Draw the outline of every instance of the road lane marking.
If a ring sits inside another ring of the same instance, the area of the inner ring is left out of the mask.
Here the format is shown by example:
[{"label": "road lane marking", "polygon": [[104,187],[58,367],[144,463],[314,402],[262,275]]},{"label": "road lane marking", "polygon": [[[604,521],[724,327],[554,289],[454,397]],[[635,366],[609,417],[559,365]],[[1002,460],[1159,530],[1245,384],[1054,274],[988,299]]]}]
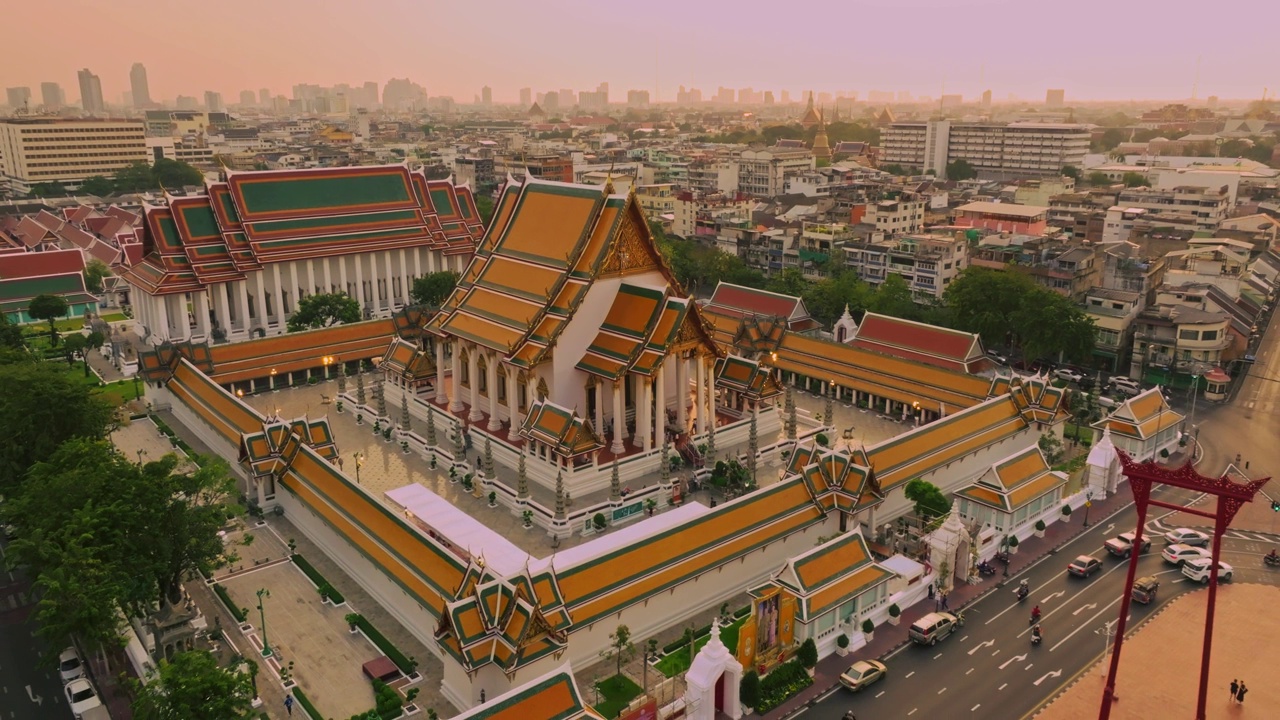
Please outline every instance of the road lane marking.
[{"label": "road lane marking", "polygon": [[1050,648],[1051,652],[1056,649],[1085,627],[1090,625],[1099,617],[1110,610],[1114,606],[1124,598],[1117,598],[1100,610],[1074,630],[1065,636],[1056,644]]},{"label": "road lane marking", "polygon": [[1002,691],[1006,686],[1007,688],[1008,683],[1003,683],[998,689],[998,691]]},{"label": "road lane marking", "polygon": [[1012,657],[1000,666],[998,668],[1002,670],[1014,662],[1021,662],[1027,658],[1027,654],[1023,654]]},{"label": "road lane marking", "polygon": [[975,712],[977,709],[981,707],[981,704],[977,704],[971,708],[971,712]]},{"label": "road lane marking", "polygon": [[887,691],[882,690],[882,691],[873,697],[878,698],[884,695]]},{"label": "road lane marking", "polygon": [[986,647],[990,647],[994,645],[994,638],[989,640],[978,644],[972,649],[967,654],[971,656],[977,651]]},{"label": "road lane marking", "polygon": [[967,635],[960,638],[960,642],[963,642],[969,638],[969,636]]},{"label": "road lane marking", "polygon": [[1048,604],[1052,600],[1065,595],[1065,590],[1063,590],[1055,593],[1051,594],[1042,600],[1040,604]]},{"label": "road lane marking", "polygon": [[1051,677],[1056,678],[1061,677],[1062,672],[1061,668],[1057,670],[1046,673],[1034,682],[1034,686],[1039,686],[1043,681]]},{"label": "road lane marking", "polygon": [[997,649],[992,653],[992,657],[994,657],[999,654],[1000,650],[1001,649]]},{"label": "road lane marking", "polygon": [[968,675],[971,674],[974,670],[976,668],[971,668],[964,674]]},{"label": "road lane marking", "polygon": [[1090,603],[1082,606],[1072,613],[1073,617],[1078,615],[1082,612],[1088,610],[1097,609],[1097,603]]},{"label": "road lane marking", "polygon": [[1024,668],[1024,671],[1029,670],[1034,666],[1034,663],[1033,663],[1031,664],[1030,664]]},{"label": "road lane marking", "polygon": [[[1048,612],[1042,614],[1041,622],[1063,609],[1078,597],[1093,587],[1093,583],[1085,586],[1069,598],[1068,602]],[[1117,570],[1128,567],[1127,563],[1118,563],[1098,576],[1100,578],[1104,577]],[[1031,626],[1016,635],[1019,639],[1031,631]]]},{"label": "road lane marking", "polygon": [[918,708],[914,708],[906,715],[910,716],[917,712]]},{"label": "road lane marking", "polygon": [[939,652],[941,653],[939,653],[933,657],[933,660],[935,660],[941,657],[943,653]]},{"label": "road lane marking", "polygon": [[913,671],[904,676],[904,680],[905,679],[909,678],[914,675],[916,671]]},{"label": "road lane marking", "polygon": [[937,694],[940,695],[946,691],[947,689],[948,688],[944,687],[940,689]]}]

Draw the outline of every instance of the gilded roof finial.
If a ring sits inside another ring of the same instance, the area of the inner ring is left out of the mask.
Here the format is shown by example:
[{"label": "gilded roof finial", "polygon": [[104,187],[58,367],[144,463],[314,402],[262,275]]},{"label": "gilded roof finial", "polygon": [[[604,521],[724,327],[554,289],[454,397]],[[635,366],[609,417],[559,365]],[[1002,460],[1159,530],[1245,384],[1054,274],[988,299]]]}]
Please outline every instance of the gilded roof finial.
[{"label": "gilded roof finial", "polygon": [[612,178],[612,174],[614,169],[614,164],[612,161],[607,172],[607,176],[603,191],[606,196],[614,194],[614,186]]}]

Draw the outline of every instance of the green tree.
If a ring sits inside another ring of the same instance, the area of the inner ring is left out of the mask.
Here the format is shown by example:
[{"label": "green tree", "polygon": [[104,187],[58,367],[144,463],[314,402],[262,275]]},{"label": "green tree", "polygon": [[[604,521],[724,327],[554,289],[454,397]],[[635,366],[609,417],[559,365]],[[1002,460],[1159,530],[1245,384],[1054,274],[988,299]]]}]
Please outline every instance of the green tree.
[{"label": "green tree", "polygon": [[818,651],[813,638],[807,638],[801,645],[797,652],[796,658],[805,669],[810,669],[816,666],[818,659]]},{"label": "green tree", "polygon": [[145,685],[137,681],[132,682],[135,695],[132,706],[136,720],[240,720],[254,716],[252,706],[253,694],[249,677],[233,669],[220,667],[215,657],[207,651],[195,650],[176,654],[169,660],[160,660],[154,680]]},{"label": "green tree", "polygon": [[300,300],[296,312],[289,319],[287,324],[289,332],[295,332],[307,329],[328,327],[336,324],[358,322],[362,316],[360,303],[344,293],[311,295]]},{"label": "green tree", "polygon": [[33,297],[28,305],[27,314],[34,319],[48,321],[50,334],[51,344],[56,347],[58,339],[58,334],[56,326],[56,319],[67,315],[69,310],[68,302],[60,296],[44,294]]},{"label": "green tree", "polygon": [[455,271],[440,271],[427,274],[415,279],[411,289],[411,296],[416,304],[437,307],[444,303],[457,284],[459,276]]},{"label": "green tree", "polygon": [[1125,133],[1121,128],[1113,127],[1105,130],[1099,140],[1093,142],[1092,149],[1095,152],[1108,152],[1116,148],[1125,138]]},{"label": "green tree", "polygon": [[[87,346],[85,336],[78,333],[73,333],[65,338],[63,342],[63,352],[68,365],[72,365],[77,356],[83,353]],[[86,364],[85,376],[88,377],[87,362]]]},{"label": "green tree", "polygon": [[68,379],[65,372],[44,363],[0,364],[0,386],[5,389],[0,395],[0,435],[6,439],[0,446],[0,494],[7,494],[16,488],[31,466],[50,457],[62,443],[72,438],[98,438],[103,436],[112,416],[112,408],[82,384]]},{"label": "green tree", "polygon": [[86,263],[83,273],[86,287],[91,293],[98,294],[102,293],[105,287],[104,280],[109,277],[113,276],[113,272],[105,263],[95,258]]},{"label": "green tree", "polygon": [[181,188],[187,186],[202,186],[204,181],[203,173],[189,164],[181,161],[164,158],[159,158],[151,168],[152,187],[161,187],[171,189]]},{"label": "green tree", "polygon": [[810,284],[798,268],[785,268],[780,274],[769,279],[766,285],[765,290],[794,297],[801,297]]},{"label": "green tree", "polygon": [[486,228],[492,221],[495,206],[493,198],[486,193],[479,193],[475,195],[475,204],[481,220]]},{"label": "green tree", "polygon": [[852,270],[839,269],[830,277],[809,285],[801,296],[811,315],[824,325],[829,326],[840,317],[847,305],[856,318],[871,305],[876,292]]},{"label": "green tree", "polygon": [[877,288],[870,304],[869,309],[877,313],[905,319],[916,319],[919,314],[919,308],[914,301],[912,292],[906,281],[902,276],[895,274],[890,274]]},{"label": "green tree", "polygon": [[744,673],[740,682],[739,697],[740,701],[745,708],[754,708],[759,704],[761,689],[761,682],[756,670],[752,669]]},{"label": "green tree", "polygon": [[1071,178],[1077,180],[1079,180],[1081,176],[1081,172],[1079,168],[1071,165],[1062,166],[1061,173],[1062,176]]},{"label": "green tree", "polygon": [[1057,436],[1051,433],[1044,433],[1037,442],[1039,448],[1044,455],[1048,464],[1052,466],[1057,464],[1062,460],[1065,453],[1065,449]]},{"label": "green tree", "polygon": [[950,503],[940,489],[931,483],[922,479],[917,478],[908,482],[904,490],[904,496],[914,503],[915,514],[921,518],[927,520],[944,515],[950,511]]},{"label": "green tree", "polygon": [[0,349],[15,351],[20,351],[25,350],[22,327],[11,321],[7,313],[0,312]]},{"label": "green tree", "polygon": [[131,164],[117,171],[113,181],[118,192],[127,193],[139,192],[157,188],[152,177],[151,168],[147,163],[139,161]]},{"label": "green tree", "polygon": [[111,195],[115,189],[114,183],[107,177],[100,175],[96,175],[88,178],[80,185],[80,192],[101,197]]},{"label": "green tree", "polygon": [[614,659],[616,663],[616,672],[621,675],[621,663],[630,660],[635,650],[630,631],[627,625],[621,624],[609,636],[609,643],[600,654],[604,660]]},{"label": "green tree", "polygon": [[1112,184],[1112,180],[1104,173],[1099,171],[1093,171],[1087,177],[1087,181],[1090,185],[1097,186],[1107,186]]},{"label": "green tree", "polygon": [[944,292],[944,301],[949,308],[954,325],[958,329],[978,333],[988,347],[1006,346],[1014,341],[1015,315],[1035,286],[1027,276],[1013,270],[998,270],[972,266],[961,271]]},{"label": "green tree", "polygon": [[67,195],[68,192],[63,184],[59,181],[53,181],[33,184],[27,194],[36,197],[51,197]]},{"label": "green tree", "polygon": [[1123,174],[1123,182],[1126,187],[1131,187],[1150,186],[1150,182],[1146,176],[1140,173],[1130,171]]},{"label": "green tree", "polygon": [[966,160],[962,158],[946,164],[946,179],[954,181],[958,181],[972,179],[977,177],[977,170]]}]

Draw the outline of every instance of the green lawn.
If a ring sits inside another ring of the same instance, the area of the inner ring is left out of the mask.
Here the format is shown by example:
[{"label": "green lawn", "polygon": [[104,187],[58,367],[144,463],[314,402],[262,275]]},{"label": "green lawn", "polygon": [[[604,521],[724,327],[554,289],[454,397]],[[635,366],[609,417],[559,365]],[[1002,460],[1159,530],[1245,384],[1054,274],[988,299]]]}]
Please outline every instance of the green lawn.
[{"label": "green lawn", "polygon": [[103,385],[98,392],[114,406],[120,406],[126,403],[139,398],[145,391],[145,385],[140,382],[136,383],[131,379]]},{"label": "green lawn", "polygon": [[612,719],[617,717],[628,704],[642,693],[642,689],[630,679],[622,675],[616,675],[596,683],[601,700],[594,708],[606,718]]},{"label": "green lawn", "polygon": [[[78,317],[74,318],[67,318],[55,321],[55,326],[60,333],[72,331],[78,331],[84,327],[85,323],[83,318]],[[48,331],[48,324],[45,320],[27,324],[23,327],[28,334],[35,334],[42,331],[47,337]]]},{"label": "green lawn", "polygon": [[[669,678],[686,672],[690,666],[692,661],[689,648],[686,646],[662,657],[655,666],[664,676]],[[728,626],[722,627],[720,633],[722,642],[732,653],[736,653],[740,628],[744,621],[744,617],[736,620]],[[709,640],[709,634],[698,637],[694,643],[694,653],[701,649]]]},{"label": "green lawn", "polygon": [[102,320],[109,323],[123,321],[129,319],[124,313],[120,312],[101,315]]}]

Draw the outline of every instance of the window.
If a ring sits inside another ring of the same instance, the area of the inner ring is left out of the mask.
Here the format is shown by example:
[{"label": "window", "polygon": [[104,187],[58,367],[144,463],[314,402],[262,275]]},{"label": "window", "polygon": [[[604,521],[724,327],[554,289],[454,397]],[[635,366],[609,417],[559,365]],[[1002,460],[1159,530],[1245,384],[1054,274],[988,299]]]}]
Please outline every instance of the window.
[{"label": "window", "polygon": [[487,372],[487,362],[485,357],[482,355],[478,358],[477,367],[478,378],[477,376],[478,390],[479,394],[483,397],[488,397]]},{"label": "window", "polygon": [[461,351],[460,362],[460,385],[463,387],[470,388],[469,363],[469,357],[468,353],[465,349]]},{"label": "window", "polygon": [[497,370],[498,394],[498,402],[503,405],[507,405],[507,373],[504,366],[500,365]]},{"label": "window", "polygon": [[1218,336],[1218,330],[1206,330],[1202,331],[1200,339],[1204,341],[1208,341],[1215,340]]},{"label": "window", "polygon": [[1184,329],[1179,331],[1178,339],[1183,340],[1199,340],[1199,331],[1195,330]]}]

